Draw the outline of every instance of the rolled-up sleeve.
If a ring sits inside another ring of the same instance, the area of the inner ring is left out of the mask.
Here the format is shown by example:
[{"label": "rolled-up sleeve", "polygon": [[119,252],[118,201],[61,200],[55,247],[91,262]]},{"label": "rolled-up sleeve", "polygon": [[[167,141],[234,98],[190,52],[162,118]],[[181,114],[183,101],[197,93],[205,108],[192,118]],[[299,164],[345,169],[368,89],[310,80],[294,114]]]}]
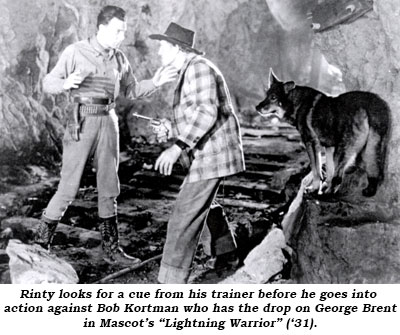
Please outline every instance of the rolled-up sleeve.
[{"label": "rolled-up sleeve", "polygon": [[53,69],[45,77],[43,81],[43,88],[44,92],[52,94],[58,94],[63,92],[63,86],[66,78],[72,73],[74,69],[75,59],[75,49],[74,45],[70,45],[63,51],[57,63]]},{"label": "rolled-up sleeve", "polygon": [[125,97],[129,99],[136,99],[141,97],[145,97],[150,95],[157,90],[157,88],[151,79],[147,80],[138,81],[133,73],[131,66],[126,58],[124,56],[125,68],[125,72],[122,78],[121,83],[120,93]]},{"label": "rolled-up sleeve", "polygon": [[186,125],[180,133],[178,139],[185,142],[192,150],[196,145],[209,131],[214,125],[217,119],[217,115],[218,111],[217,106],[217,93],[215,76],[211,69],[207,64],[200,62],[190,65],[186,71],[184,84],[188,99],[185,103],[187,107],[184,113],[186,116]]}]

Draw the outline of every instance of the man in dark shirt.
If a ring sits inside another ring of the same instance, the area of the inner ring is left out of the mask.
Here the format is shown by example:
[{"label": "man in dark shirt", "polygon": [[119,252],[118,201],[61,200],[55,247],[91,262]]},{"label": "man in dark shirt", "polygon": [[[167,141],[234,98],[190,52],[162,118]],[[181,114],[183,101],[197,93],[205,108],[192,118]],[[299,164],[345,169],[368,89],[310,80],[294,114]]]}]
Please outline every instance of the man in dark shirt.
[{"label": "man in dark shirt", "polygon": [[130,99],[134,99],[151,94],[160,86],[175,79],[176,71],[169,67],[157,71],[152,79],[138,82],[133,74],[131,66],[125,55],[118,48],[124,39],[127,28],[124,9],[113,6],[105,6],[98,15],[96,36],[73,44],[66,48],[52,71],[45,77],[43,85],[45,92],[55,94],[65,91],[70,91],[74,101],[75,112],[69,122],[63,141],[63,157],[60,183],[57,191],[50,201],[43,214],[36,236],[36,242],[48,249],[58,223],[71,202],[75,199],[86,163],[92,156],[97,175],[98,206],[100,222],[99,229],[102,235],[102,244],[106,261],[113,263],[129,258],[133,262],[139,260],[124,253],[118,242],[117,215],[116,198],[119,194],[119,181],[117,172],[119,160],[119,136],[118,121],[114,108],[114,101],[120,95]]}]

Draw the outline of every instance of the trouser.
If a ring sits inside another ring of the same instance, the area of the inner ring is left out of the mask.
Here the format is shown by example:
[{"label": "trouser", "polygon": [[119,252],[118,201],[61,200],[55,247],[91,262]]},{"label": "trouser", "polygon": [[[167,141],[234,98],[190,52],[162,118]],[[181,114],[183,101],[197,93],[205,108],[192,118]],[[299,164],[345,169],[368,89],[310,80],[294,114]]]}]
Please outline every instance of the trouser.
[{"label": "trouser", "polygon": [[[172,215],[168,223],[167,236],[164,248],[158,279],[160,283],[186,283],[189,277],[193,260],[202,231],[204,228],[207,232],[206,236],[213,236],[217,230],[204,224],[205,223],[212,203],[217,193],[221,180],[220,178],[216,178],[192,183],[185,183],[182,187],[178,195]],[[233,239],[228,229],[224,236],[212,238],[211,241],[217,242],[223,240],[226,247],[231,247],[228,251],[225,247],[225,252],[232,251],[234,247]],[[214,246],[210,249],[219,249]]]},{"label": "trouser", "polygon": [[118,119],[114,110],[110,110],[110,115],[102,116],[86,116],[82,125],[79,141],[74,141],[68,131],[65,132],[63,140],[63,154],[61,174],[61,178],[56,192],[50,201],[44,212],[45,217],[52,220],[60,220],[68,207],[75,198],[79,189],[81,178],[87,161],[92,157],[96,173],[98,196],[98,205],[99,217],[104,218],[108,218],[117,215],[116,198],[119,194],[119,181],[117,172],[119,160],[119,136]]}]

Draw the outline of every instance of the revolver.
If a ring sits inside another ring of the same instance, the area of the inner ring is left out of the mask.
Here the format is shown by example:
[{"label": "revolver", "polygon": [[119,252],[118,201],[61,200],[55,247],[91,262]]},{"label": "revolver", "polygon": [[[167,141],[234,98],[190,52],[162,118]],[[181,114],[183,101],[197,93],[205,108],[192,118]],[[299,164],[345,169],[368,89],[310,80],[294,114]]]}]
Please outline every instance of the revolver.
[{"label": "revolver", "polygon": [[158,143],[163,143],[167,142],[169,130],[168,129],[163,123],[160,119],[148,117],[140,114],[134,113],[132,113],[132,115],[138,118],[143,119],[149,121],[154,133],[156,133]]},{"label": "revolver", "polygon": [[157,119],[158,118],[153,118],[145,116],[140,114],[134,113],[132,113],[132,115],[138,118],[143,119],[149,121],[152,126],[160,126],[162,124],[161,120]]}]

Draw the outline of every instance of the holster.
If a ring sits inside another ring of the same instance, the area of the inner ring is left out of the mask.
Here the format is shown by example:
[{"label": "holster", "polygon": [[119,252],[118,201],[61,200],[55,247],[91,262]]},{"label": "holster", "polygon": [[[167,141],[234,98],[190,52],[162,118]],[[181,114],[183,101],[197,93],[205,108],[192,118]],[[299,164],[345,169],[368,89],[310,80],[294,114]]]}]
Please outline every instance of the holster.
[{"label": "holster", "polygon": [[72,114],[69,119],[68,126],[68,130],[71,136],[71,137],[74,141],[78,141],[80,140],[81,120],[79,111],[81,103],[75,102],[73,108]]}]

